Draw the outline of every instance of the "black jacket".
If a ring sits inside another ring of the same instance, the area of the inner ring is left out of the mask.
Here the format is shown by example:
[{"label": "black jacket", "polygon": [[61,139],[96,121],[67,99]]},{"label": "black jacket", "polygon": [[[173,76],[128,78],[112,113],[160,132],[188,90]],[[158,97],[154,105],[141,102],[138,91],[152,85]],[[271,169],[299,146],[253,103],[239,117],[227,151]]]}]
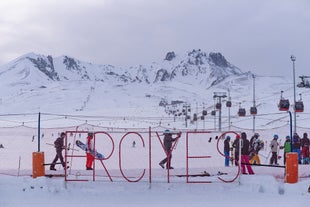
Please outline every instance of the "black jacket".
[{"label": "black jacket", "polygon": [[180,136],[179,135],[175,138],[172,138],[172,134],[165,134],[164,139],[164,147],[166,151],[170,151],[172,146],[172,143],[177,140]]},{"label": "black jacket", "polygon": [[60,137],[56,139],[54,143],[56,150],[56,151],[60,151],[63,150],[64,146],[64,138]]}]

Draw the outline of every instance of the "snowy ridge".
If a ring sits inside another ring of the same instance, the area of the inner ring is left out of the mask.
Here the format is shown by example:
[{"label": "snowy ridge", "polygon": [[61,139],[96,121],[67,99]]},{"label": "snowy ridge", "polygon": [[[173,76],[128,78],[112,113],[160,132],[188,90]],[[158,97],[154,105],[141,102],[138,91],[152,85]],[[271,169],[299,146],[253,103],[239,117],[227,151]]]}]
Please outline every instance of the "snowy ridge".
[{"label": "snowy ridge", "polygon": [[[163,117],[172,116],[166,113],[165,105],[160,103],[170,104],[174,102],[191,104],[192,110],[191,118],[194,112],[198,114],[203,111],[203,107],[208,110],[208,114],[213,110],[215,101],[213,98],[214,92],[225,92],[228,96],[228,89],[233,104],[231,109],[232,123],[236,126],[245,126],[237,115],[239,107],[243,107],[248,110],[253,104],[253,74],[249,72],[243,72],[237,67],[232,64],[220,53],[208,53],[198,49],[181,54],[169,52],[160,60],[147,65],[142,65],[125,68],[120,68],[110,65],[98,65],[81,61],[69,56],[56,57],[39,55],[32,53],[26,54],[0,67],[1,99],[0,113],[16,113],[43,112],[68,114],[75,113],[91,114],[113,116],[150,116]],[[279,112],[277,107],[280,97],[280,92],[284,91],[284,97],[293,100],[293,92],[292,81],[282,77],[267,77],[255,75],[256,89],[256,103],[259,115],[266,114],[275,114]],[[272,117],[257,118],[257,125],[261,127],[273,127],[282,126],[288,122],[280,119],[277,114]],[[307,88],[297,88],[297,94],[301,93],[306,104],[309,100]],[[305,112],[299,115],[303,121],[307,124],[309,110],[305,104]],[[228,124],[228,111],[223,107],[223,121]],[[213,117],[209,116],[209,127],[213,124]],[[272,123],[270,119],[279,121]],[[224,106],[227,99],[223,99]],[[301,126],[305,126],[300,122]]]}]

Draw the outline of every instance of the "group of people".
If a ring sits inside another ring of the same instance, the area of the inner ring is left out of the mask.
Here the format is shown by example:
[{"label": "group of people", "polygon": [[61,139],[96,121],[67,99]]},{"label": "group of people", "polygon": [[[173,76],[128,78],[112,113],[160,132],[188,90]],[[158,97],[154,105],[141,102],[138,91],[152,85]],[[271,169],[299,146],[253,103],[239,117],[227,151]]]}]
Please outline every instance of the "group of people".
[{"label": "group of people", "polygon": [[303,133],[303,137],[301,139],[297,133],[294,133],[292,141],[292,152],[294,152],[298,153],[298,160],[299,164],[310,164],[309,152],[310,142],[309,137],[308,139],[308,135],[305,131],[305,133]]},{"label": "group of people", "polygon": [[[250,141],[247,140],[247,136],[245,132],[241,132],[241,141],[239,134],[236,135],[236,139],[232,142],[232,145],[230,145],[231,141],[231,136],[226,136],[224,143],[225,166],[229,166],[229,161],[233,159],[235,164],[238,165],[239,161],[240,148],[239,146],[241,142],[241,161],[242,173],[245,173],[245,167],[254,164],[260,164],[259,151],[264,148],[264,142],[259,139],[260,134],[256,133],[251,137]],[[271,156],[268,164],[274,165],[278,165],[278,161],[279,155],[279,150],[282,149],[284,150],[283,159],[283,163],[286,164],[286,153],[291,152],[296,152],[298,155],[298,160],[299,164],[310,164],[309,149],[310,144],[310,140],[307,133],[304,133],[301,139],[298,134],[294,133],[291,145],[291,137],[287,135],[283,146],[280,146],[280,143],[278,142],[279,136],[276,134],[274,134],[269,146]],[[252,170],[250,168],[247,173],[251,174]],[[234,157],[230,156],[230,152],[234,152],[232,156]],[[247,156],[249,157],[249,161],[247,161]]]},{"label": "group of people", "polygon": [[[63,149],[65,149],[64,142],[65,136],[66,138],[66,133],[62,132],[59,137],[55,140],[54,145],[54,146],[56,150],[56,155],[50,166],[50,170],[52,170],[56,171],[55,165],[59,159],[62,165],[64,169],[68,167],[64,161],[64,159],[62,153]],[[92,134],[91,132],[87,134],[86,143],[87,147],[86,154],[86,170],[93,170],[92,165],[93,167],[94,155],[90,152],[94,151],[93,132]]]},{"label": "group of people", "polygon": [[[230,136],[226,136],[224,143],[225,166],[229,166],[229,162],[233,160],[236,166],[239,162],[239,153],[241,156],[241,170],[243,174],[254,174],[251,165],[256,164],[260,165],[259,151],[264,148],[264,142],[259,137],[261,136],[255,132],[249,141],[246,133],[242,131],[241,136],[237,134],[235,139],[230,147],[231,138]],[[301,139],[297,133],[294,133],[291,145],[291,140],[290,136],[287,136],[283,146],[280,146],[278,140],[279,136],[275,133],[269,146],[271,155],[270,162],[271,165],[278,165],[279,149],[284,149],[283,163],[286,164],[286,153],[290,152],[294,152],[298,153],[298,160],[299,164],[310,164],[309,149],[310,145],[310,141],[306,132]],[[175,138],[172,137],[173,133],[168,130],[164,131],[164,140],[163,145],[166,155],[166,157],[158,164],[164,169],[174,169],[171,165],[172,153],[172,144],[180,138],[181,133],[177,133]],[[56,151],[56,155],[50,167],[50,170],[56,170],[55,165],[59,159],[64,169],[66,167],[62,154],[64,147],[64,139],[67,135],[63,131],[54,143]],[[92,170],[94,155],[90,152],[94,150],[93,133],[88,133],[86,140],[87,149],[86,154],[86,170]],[[234,152],[234,157],[230,156],[230,152]]]},{"label": "group of people", "polygon": [[258,158],[258,162],[260,162],[258,157],[256,157],[255,158],[253,153],[257,152],[257,154],[259,150],[257,151],[257,146],[254,151],[254,146],[256,142],[256,138],[258,138],[259,134],[255,134],[255,136],[251,141],[247,139],[247,134],[244,132],[242,132],[241,135],[237,134],[235,139],[232,144],[232,147],[230,147],[230,141],[231,137],[230,136],[226,136],[224,143],[224,144],[225,166],[229,166],[230,156],[230,151],[233,150],[234,152],[234,157],[235,165],[238,165],[239,161],[239,154],[241,154],[241,160],[240,158],[241,164],[241,170],[242,174],[254,174],[254,172],[251,166],[250,161],[250,153],[252,153],[253,154],[252,158],[256,159]]}]

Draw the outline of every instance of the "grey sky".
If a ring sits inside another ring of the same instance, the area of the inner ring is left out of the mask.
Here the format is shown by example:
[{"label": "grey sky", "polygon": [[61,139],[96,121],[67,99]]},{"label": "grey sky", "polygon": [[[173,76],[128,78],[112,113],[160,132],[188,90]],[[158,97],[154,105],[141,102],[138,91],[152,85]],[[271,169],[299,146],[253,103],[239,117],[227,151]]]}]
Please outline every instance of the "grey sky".
[{"label": "grey sky", "polygon": [[292,63],[290,59],[291,54],[296,55],[296,75],[310,75],[310,39],[310,0],[304,0],[0,0],[0,65],[29,52],[55,56],[66,55],[72,56],[81,60],[99,64],[110,64],[118,66],[129,66],[149,63],[163,59],[168,50],[180,53],[199,48],[207,52],[220,52],[232,63],[244,71],[250,70],[261,75],[279,75],[292,76]]}]

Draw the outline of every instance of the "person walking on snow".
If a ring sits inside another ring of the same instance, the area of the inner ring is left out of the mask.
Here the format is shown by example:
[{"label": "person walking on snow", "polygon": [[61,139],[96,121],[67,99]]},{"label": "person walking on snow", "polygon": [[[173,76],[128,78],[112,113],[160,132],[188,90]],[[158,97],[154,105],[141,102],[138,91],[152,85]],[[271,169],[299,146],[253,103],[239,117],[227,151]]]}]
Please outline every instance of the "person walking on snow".
[{"label": "person walking on snow", "polygon": [[167,157],[162,160],[159,164],[164,170],[164,165],[166,162],[166,169],[175,169],[171,166],[172,152],[172,143],[176,141],[180,138],[181,134],[181,132],[179,132],[175,138],[172,138],[172,134],[169,130],[165,130],[164,135],[164,146],[165,152],[167,156]]},{"label": "person walking on snow", "polygon": [[246,171],[247,168],[248,174],[254,174],[253,170],[249,162],[249,141],[245,132],[242,132],[241,135],[241,166],[242,174],[247,174]]},{"label": "person walking on snow", "polygon": [[55,167],[56,163],[58,160],[59,159],[64,169],[66,167],[62,153],[62,151],[64,148],[64,138],[66,137],[66,133],[62,132],[60,136],[61,137],[59,137],[55,140],[54,144],[56,151],[56,155],[50,167],[50,170],[52,170],[56,171]]},{"label": "person walking on snow", "polygon": [[270,164],[273,165],[273,164],[278,165],[278,161],[277,163],[278,157],[278,149],[279,143],[277,142],[278,138],[278,136],[276,133],[273,137],[273,139],[270,144],[271,150],[272,155],[270,159]]},{"label": "person walking on snow", "polygon": [[92,165],[93,167],[94,156],[90,153],[95,150],[94,149],[93,134],[94,133],[88,133],[88,135],[86,139],[87,150],[86,153],[86,170],[93,170]]},{"label": "person walking on snow", "polygon": [[224,142],[224,147],[225,163],[225,167],[229,167],[230,155],[229,157],[230,149],[230,136],[226,136],[226,138]]}]

